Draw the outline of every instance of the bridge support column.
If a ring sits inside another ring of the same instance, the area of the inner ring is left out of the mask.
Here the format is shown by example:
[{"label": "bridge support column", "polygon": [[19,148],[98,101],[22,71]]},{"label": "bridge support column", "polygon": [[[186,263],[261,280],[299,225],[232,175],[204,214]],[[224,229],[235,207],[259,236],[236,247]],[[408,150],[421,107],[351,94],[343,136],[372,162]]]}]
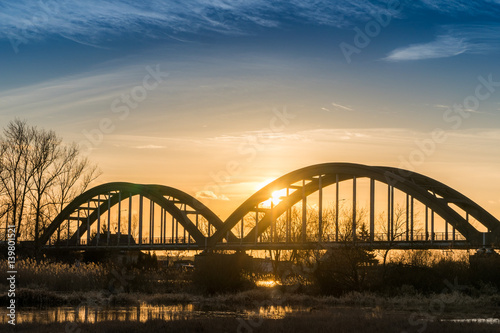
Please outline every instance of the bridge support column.
[{"label": "bridge support column", "polygon": [[150,211],[149,236],[149,242],[150,244],[154,244],[154,202],[152,201],[150,201]]},{"label": "bridge support column", "polygon": [[369,229],[370,235],[370,242],[374,242],[374,237],[375,231],[374,233],[375,219],[375,181],[372,177],[370,180],[370,231]]},{"label": "bridge support column", "polygon": [[356,219],[357,218],[356,213],[356,191],[357,187],[356,180],[356,176],[353,176],[353,196],[352,219],[352,232],[353,240],[352,238],[353,243],[356,243],[357,238],[356,231],[357,226]]},{"label": "bridge support column", "polygon": [[[287,243],[291,241],[291,236],[290,238],[291,232],[290,234],[291,224],[291,208],[288,208],[286,212],[286,241]],[[286,192],[286,196],[288,197],[290,193],[289,192],[289,187],[287,187]]]},{"label": "bridge support column", "polygon": [[129,194],[128,214],[128,234],[127,245],[129,246],[131,245],[132,229],[131,231],[132,213],[132,193]]},{"label": "bridge support column", "polygon": [[76,245],[79,245],[80,243],[80,224],[83,223],[81,219],[80,218],[80,209],[78,209],[77,214],[77,221],[76,238]]},{"label": "bridge support column", "polygon": [[101,205],[101,195],[98,195],[97,212],[98,212],[97,221],[97,226],[96,243],[97,247],[99,244],[100,237],[101,215],[100,207]]},{"label": "bridge support column", "polygon": [[142,244],[142,240],[143,224],[143,197],[144,196],[140,195],[139,213],[139,244]]},{"label": "bridge support column", "polygon": [[[163,244],[169,243],[167,241],[167,213],[165,209],[161,209],[164,211],[162,212],[163,218]],[[197,227],[198,229],[198,213],[197,215],[197,220],[196,218]]]},{"label": "bridge support column", "polygon": [[409,194],[406,194],[406,217],[405,224],[406,230],[405,237],[406,241],[409,241],[409,212],[410,214],[409,207]]},{"label": "bridge support column", "polygon": [[276,229],[275,231],[276,223],[276,217],[274,211],[274,204],[272,198],[271,200],[271,212],[270,231],[270,237],[269,241],[273,242],[274,240],[275,242],[275,235]]},{"label": "bridge support column", "polygon": [[108,247],[109,245],[110,240],[111,224],[111,194],[109,191],[108,196],[107,205],[108,205],[107,209],[108,213],[107,226],[107,240],[106,240]]},{"label": "bridge support column", "polygon": [[433,243],[435,239],[434,230],[434,212],[435,211],[431,210],[431,244]]},{"label": "bridge support column", "polygon": [[322,180],[322,176],[320,173],[318,180],[318,193],[319,199],[318,197],[319,202],[318,221],[318,242],[322,243],[322,233],[323,213],[323,197]]},{"label": "bridge support column", "polygon": [[445,240],[448,240],[448,221],[443,222],[445,223],[445,227],[444,232],[445,238],[446,236]]},{"label": "bridge support column", "polygon": [[120,244],[121,228],[121,209],[122,193],[120,190],[118,193],[119,202],[118,200],[118,225],[117,229],[118,237],[118,244]]},{"label": "bridge support column", "polygon": [[254,243],[257,243],[258,241],[258,236],[259,232],[258,229],[258,225],[259,215],[258,206],[256,207],[255,216],[255,238]]},{"label": "bridge support column", "polygon": [[[164,242],[164,209],[162,208],[160,212],[160,244],[163,244]],[[198,216],[196,214],[196,226],[197,224],[197,220]]]},{"label": "bridge support column", "polygon": [[414,240],[414,199],[415,198],[411,197],[411,202],[410,206],[411,212],[410,229],[410,241],[413,242]]},{"label": "bridge support column", "polygon": [[391,236],[391,222],[390,224],[391,218],[391,185],[388,185],[388,198],[387,203],[388,201],[387,212],[387,241],[392,241]]},{"label": "bridge support column", "polygon": [[244,236],[244,217],[242,217],[241,221],[241,225],[240,240],[240,244],[242,244]]},{"label": "bridge support column", "polygon": [[[171,243],[174,243],[175,241],[175,220],[174,216],[172,216],[171,223]],[[208,235],[210,235],[210,231],[208,228]],[[209,224],[208,227],[209,229]]]},{"label": "bridge support column", "polygon": [[335,222],[335,241],[338,242],[339,238],[339,176],[340,175],[336,174],[336,203]]},{"label": "bridge support column", "polygon": [[87,236],[87,245],[91,244],[90,243],[90,201],[91,200],[87,201],[87,232],[86,230]]},{"label": "bridge support column", "polygon": [[301,227],[302,233],[302,242],[305,243],[307,238],[306,239],[306,234],[307,214],[307,198],[305,194],[305,186],[306,184],[304,179],[302,182],[302,229]]},{"label": "bridge support column", "polygon": [[428,223],[428,208],[426,205],[425,210],[425,240],[426,242],[429,238],[429,234],[428,230],[429,232]]},{"label": "bridge support column", "polygon": [[391,202],[390,221],[391,239],[391,240],[395,239],[394,234],[394,195],[395,190],[393,186],[391,186]]}]

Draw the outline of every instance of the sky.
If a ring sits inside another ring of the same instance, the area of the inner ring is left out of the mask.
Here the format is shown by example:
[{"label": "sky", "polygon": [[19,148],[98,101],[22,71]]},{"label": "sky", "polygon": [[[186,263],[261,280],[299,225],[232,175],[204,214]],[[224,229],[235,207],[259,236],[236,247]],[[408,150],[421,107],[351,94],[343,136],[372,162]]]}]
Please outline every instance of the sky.
[{"label": "sky", "polygon": [[348,162],[406,168],[429,176],[461,191],[500,219],[500,63],[500,1],[340,1],[306,0],[275,1],[253,0],[135,1],[8,0],[0,2],[0,128],[16,117],[28,120],[30,124],[56,131],[67,142],[77,142],[92,161],[99,165],[103,173],[97,182],[124,181],[173,186],[199,198],[223,218],[266,182],[299,168],[324,162]]}]

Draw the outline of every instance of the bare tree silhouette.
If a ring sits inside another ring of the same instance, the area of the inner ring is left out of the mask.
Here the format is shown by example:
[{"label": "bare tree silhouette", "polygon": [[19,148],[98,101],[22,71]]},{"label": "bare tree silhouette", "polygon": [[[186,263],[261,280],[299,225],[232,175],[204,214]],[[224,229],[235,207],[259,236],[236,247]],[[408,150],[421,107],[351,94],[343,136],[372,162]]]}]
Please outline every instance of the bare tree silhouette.
[{"label": "bare tree silhouette", "polygon": [[91,164],[89,160],[81,156],[78,146],[74,144],[66,145],[53,131],[49,131],[28,125],[25,120],[15,119],[6,126],[0,139],[0,225],[4,225],[6,230],[8,225],[16,225],[16,238],[31,239],[35,241],[35,245],[39,247],[38,240],[46,225],[74,198],[86,190],[90,183],[98,177],[100,173],[95,165]]}]

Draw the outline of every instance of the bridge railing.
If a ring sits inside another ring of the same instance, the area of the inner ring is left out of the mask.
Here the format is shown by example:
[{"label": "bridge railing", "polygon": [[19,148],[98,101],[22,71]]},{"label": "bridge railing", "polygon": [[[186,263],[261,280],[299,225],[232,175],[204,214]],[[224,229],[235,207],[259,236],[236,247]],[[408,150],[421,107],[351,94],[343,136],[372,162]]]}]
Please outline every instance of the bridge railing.
[{"label": "bridge railing", "polygon": [[[61,240],[55,243],[49,241],[49,245],[63,246],[118,246],[116,245],[136,247],[143,245],[194,245],[197,243],[190,237],[143,237],[139,243],[135,237],[130,237],[131,243],[128,242],[129,235],[120,235],[119,239],[111,239],[109,240],[105,237],[91,240],[89,244],[85,238],[80,239],[77,243],[71,243],[66,240]],[[427,242],[432,243],[433,241],[440,242],[466,241],[465,237],[458,233],[454,233],[436,232],[432,233],[415,233],[412,235],[403,234],[394,236],[390,236],[385,233],[375,233],[373,236],[373,242],[387,242],[391,243],[414,242]],[[329,234],[323,236],[322,242],[331,242],[329,243],[352,241],[352,235],[346,235],[342,234],[336,235]],[[267,241],[260,241],[256,243],[292,243],[294,244],[303,242],[300,237],[290,238],[288,242],[278,241],[271,242]],[[356,240],[357,243],[372,243],[370,235],[357,235]],[[312,237],[308,237],[306,241],[309,243],[316,240]]]},{"label": "bridge railing", "polygon": [[[386,233],[375,233],[373,236],[373,241],[382,242],[421,242],[444,241],[465,241],[466,239],[464,236],[458,233],[448,232],[436,232],[432,233],[428,232],[429,233],[414,233],[412,236],[411,234],[389,235]],[[352,240],[352,235],[347,235],[339,234],[338,237],[335,235],[324,235],[323,241],[330,242]],[[356,242],[371,242],[370,235],[356,235]]]},{"label": "bridge railing", "polygon": [[[421,233],[390,235],[386,233],[377,233],[373,234],[373,241],[369,234],[356,234],[356,242],[359,243],[384,242],[394,243],[409,242],[427,242],[432,243],[433,241],[440,242],[466,241],[466,238],[462,235],[458,233],[448,232],[435,232],[433,233],[430,232],[426,233]],[[338,243],[347,242],[353,242],[353,234],[345,234],[339,233],[338,235],[334,234],[323,234],[321,242],[340,242]],[[302,243],[304,239],[299,235],[295,235],[286,240],[283,237],[274,239],[274,241],[270,241],[269,237],[264,238],[259,238],[259,241],[251,241],[246,243]],[[305,238],[307,243],[318,241],[318,235],[309,235]]]},{"label": "bridge railing", "polygon": [[[121,235],[121,237],[117,239],[112,239],[108,240],[105,236],[98,239],[92,239],[88,244],[87,239],[83,238],[79,240],[70,242],[69,240],[60,240],[55,242],[49,239],[48,245],[51,246],[108,246],[114,246],[119,245],[124,246],[128,245],[128,235]],[[130,246],[151,245],[159,245],[180,244],[193,245],[197,243],[190,237],[152,237],[154,238],[146,237],[141,238],[142,243],[139,243],[137,238],[130,237]]]}]

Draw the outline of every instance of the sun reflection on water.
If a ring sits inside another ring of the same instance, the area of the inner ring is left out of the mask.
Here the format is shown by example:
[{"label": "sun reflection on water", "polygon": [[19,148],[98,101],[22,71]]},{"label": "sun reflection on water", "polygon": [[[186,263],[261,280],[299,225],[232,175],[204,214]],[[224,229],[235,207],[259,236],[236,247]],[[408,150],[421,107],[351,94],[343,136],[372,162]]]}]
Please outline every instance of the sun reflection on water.
[{"label": "sun reflection on water", "polygon": [[259,280],[255,282],[257,286],[262,287],[271,288],[276,286],[280,284],[278,281],[271,279],[267,280]]},{"label": "sun reflection on water", "polygon": [[[38,323],[42,324],[68,322],[80,322],[93,323],[105,321],[126,321],[145,322],[149,320],[158,319],[168,321],[189,319],[196,316],[195,310],[193,304],[182,305],[154,306],[143,304],[144,305],[133,307],[101,307],[91,306],[69,307],[61,307],[45,309],[27,309],[16,314],[16,320],[18,324],[27,323]],[[3,316],[0,320],[0,324],[7,323],[8,316]]]},{"label": "sun reflection on water", "polygon": [[[143,322],[151,320],[162,320],[167,321],[217,317],[250,318],[258,316],[262,318],[275,319],[283,318],[287,314],[296,311],[301,311],[304,309],[298,309],[287,306],[263,306],[250,310],[236,309],[233,311],[215,311],[199,310],[194,304],[180,305],[171,305],[167,306],[161,305],[156,306],[145,304],[139,306],[119,307],[85,306],[75,307],[61,307],[42,309],[27,308],[20,311],[16,314],[16,320],[18,324],[29,323],[45,324],[70,322],[81,323],[94,323],[106,321],[120,321]],[[8,318],[3,308],[0,312],[0,324],[7,324]]]}]

